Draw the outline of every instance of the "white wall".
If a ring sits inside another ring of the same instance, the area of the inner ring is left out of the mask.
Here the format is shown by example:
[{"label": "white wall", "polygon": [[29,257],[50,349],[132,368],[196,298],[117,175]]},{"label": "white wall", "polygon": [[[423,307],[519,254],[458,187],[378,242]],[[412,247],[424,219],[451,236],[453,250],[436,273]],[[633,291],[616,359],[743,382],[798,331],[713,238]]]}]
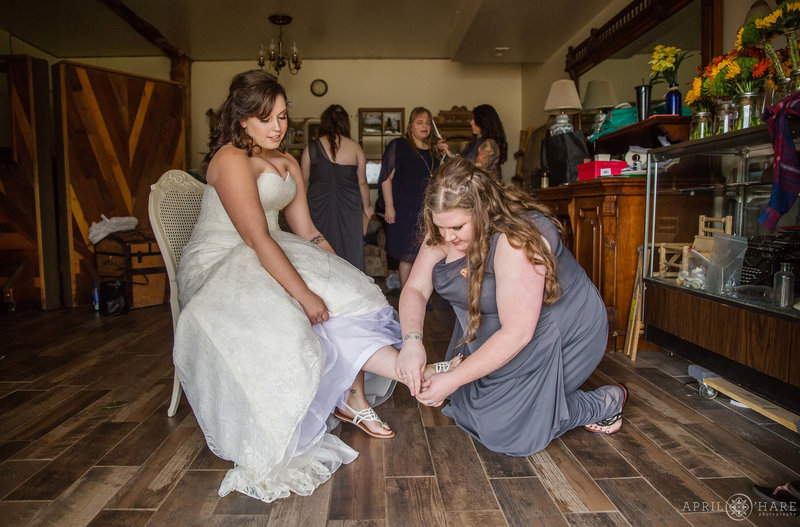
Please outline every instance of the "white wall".
[{"label": "white wall", "polygon": [[72,62],[105,68],[158,79],[170,80],[170,61],[166,56],[144,57],[83,57],[64,59],[53,56],[38,48],[0,29],[0,54],[22,54],[45,60],[51,65],[62,60],[68,60]]},{"label": "white wall", "polygon": [[[436,114],[441,110],[448,110],[454,105],[472,107],[485,103],[495,106],[502,121],[509,145],[509,159],[503,166],[503,178],[510,181],[516,165],[513,155],[518,149],[521,120],[521,68],[517,65],[469,65],[443,60],[305,60],[298,75],[291,75],[285,70],[281,72],[280,79],[291,102],[290,115],[293,119],[319,116],[330,104],[339,104],[345,107],[351,115],[352,137],[357,140],[356,116],[359,107],[405,107],[407,120],[412,107],[423,106]],[[199,167],[208,143],[208,125],[205,113],[209,108],[217,108],[226,96],[230,81],[235,74],[258,66],[254,60],[243,62],[194,62],[192,68],[192,167]],[[313,96],[309,89],[312,79],[323,78],[328,84],[328,93],[322,97]]]}]

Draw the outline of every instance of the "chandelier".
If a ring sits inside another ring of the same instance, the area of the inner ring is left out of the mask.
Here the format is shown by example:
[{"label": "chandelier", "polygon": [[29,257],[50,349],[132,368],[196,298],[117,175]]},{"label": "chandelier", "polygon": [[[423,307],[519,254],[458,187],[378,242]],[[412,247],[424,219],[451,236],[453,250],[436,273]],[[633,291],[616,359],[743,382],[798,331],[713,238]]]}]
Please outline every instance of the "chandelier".
[{"label": "chandelier", "polygon": [[269,21],[274,24],[279,26],[279,35],[277,41],[273,38],[265,55],[263,44],[261,44],[258,63],[262,70],[268,60],[277,76],[281,69],[287,66],[291,74],[296,74],[300,69],[302,62],[298,55],[298,50],[295,42],[292,45],[288,57],[282,37],[283,26],[288,25],[292,20],[291,16],[280,14],[275,14],[268,17]]}]

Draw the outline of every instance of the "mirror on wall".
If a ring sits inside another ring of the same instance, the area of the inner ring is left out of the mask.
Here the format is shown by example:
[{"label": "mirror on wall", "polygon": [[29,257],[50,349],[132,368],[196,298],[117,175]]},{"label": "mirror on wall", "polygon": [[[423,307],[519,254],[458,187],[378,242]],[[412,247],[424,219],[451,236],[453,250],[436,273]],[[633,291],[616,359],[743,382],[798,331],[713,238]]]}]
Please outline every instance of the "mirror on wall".
[{"label": "mirror on wall", "polygon": [[[683,50],[694,50],[693,55],[684,60],[678,70],[678,82],[684,95],[689,89],[691,81],[697,74],[696,68],[701,64],[701,17],[700,0],[695,0],[659,24],[580,76],[578,80],[578,89],[583,99],[588,84],[592,79],[609,80],[612,84],[619,102],[635,102],[634,86],[649,82],[651,54],[656,45],[675,46]],[[663,84],[658,84],[652,88],[652,99],[654,103],[663,100],[667,87]]]},{"label": "mirror on wall", "polygon": [[[649,0],[633,1],[600,28],[592,29],[587,39],[574,47],[570,47],[566,59],[566,70],[575,81],[582,97],[589,82],[594,79],[611,80],[619,102],[633,102],[635,98],[633,87],[649,79],[650,68],[649,61],[654,47],[659,44],[694,50],[695,54],[685,60],[679,69],[679,82],[684,93],[690,88],[686,85],[696,76],[696,67],[721,53],[721,24],[722,0],[677,0],[670,2],[653,2]],[[663,99],[666,90],[666,86],[658,85],[653,89],[652,100],[656,102]]]}]

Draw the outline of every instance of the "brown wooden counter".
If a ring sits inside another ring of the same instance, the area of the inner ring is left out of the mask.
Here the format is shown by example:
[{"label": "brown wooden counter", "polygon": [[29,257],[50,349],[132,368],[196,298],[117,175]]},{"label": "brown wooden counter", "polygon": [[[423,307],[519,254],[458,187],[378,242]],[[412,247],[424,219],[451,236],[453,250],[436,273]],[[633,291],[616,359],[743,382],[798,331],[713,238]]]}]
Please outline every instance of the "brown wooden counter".
[{"label": "brown wooden counter", "polygon": [[533,190],[535,198],[549,207],[564,226],[567,233],[565,242],[598,289],[606,305],[609,319],[609,346],[614,350],[618,349],[624,341],[638,261],[637,249],[643,242],[644,237],[645,177],[605,177],[552,188]]}]

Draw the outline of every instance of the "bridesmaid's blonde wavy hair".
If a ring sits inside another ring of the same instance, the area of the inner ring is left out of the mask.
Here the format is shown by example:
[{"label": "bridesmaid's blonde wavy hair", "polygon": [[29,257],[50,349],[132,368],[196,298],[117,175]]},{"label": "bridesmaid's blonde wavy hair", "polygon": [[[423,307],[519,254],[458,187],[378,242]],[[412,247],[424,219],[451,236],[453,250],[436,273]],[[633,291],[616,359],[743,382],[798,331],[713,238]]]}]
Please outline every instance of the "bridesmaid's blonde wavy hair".
[{"label": "bridesmaid's blonde wavy hair", "polygon": [[482,321],[479,304],[486,261],[489,253],[491,236],[497,232],[505,234],[512,247],[524,249],[527,259],[534,265],[545,267],[545,285],[543,303],[547,305],[554,303],[560,294],[555,264],[555,258],[545,243],[540,231],[524,215],[530,211],[536,211],[550,219],[557,227],[559,234],[563,234],[563,228],[548,209],[535,201],[529,194],[515,187],[507,186],[467,159],[459,156],[444,164],[435,171],[426,190],[423,212],[424,234],[427,238],[427,245],[442,245],[446,243],[432,219],[432,214],[461,208],[472,216],[473,237],[466,254],[468,285],[468,323],[465,331],[464,342],[475,340],[476,331]]}]

